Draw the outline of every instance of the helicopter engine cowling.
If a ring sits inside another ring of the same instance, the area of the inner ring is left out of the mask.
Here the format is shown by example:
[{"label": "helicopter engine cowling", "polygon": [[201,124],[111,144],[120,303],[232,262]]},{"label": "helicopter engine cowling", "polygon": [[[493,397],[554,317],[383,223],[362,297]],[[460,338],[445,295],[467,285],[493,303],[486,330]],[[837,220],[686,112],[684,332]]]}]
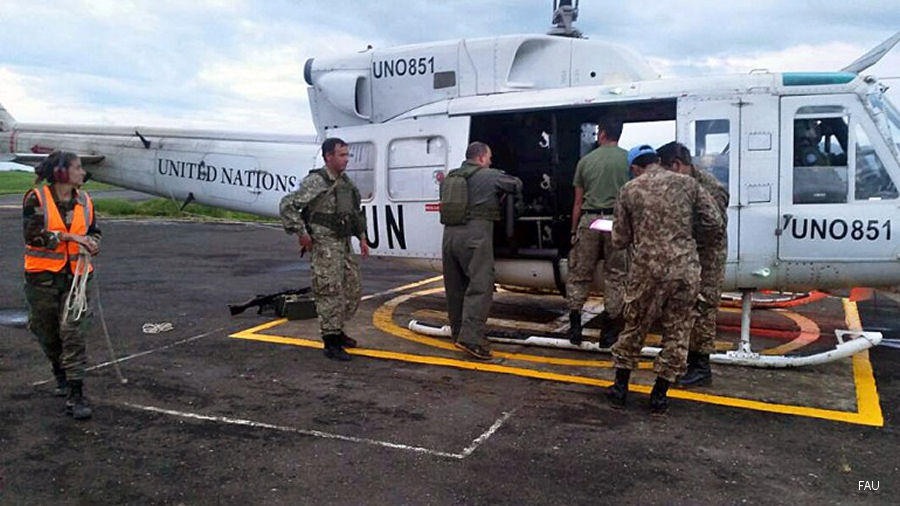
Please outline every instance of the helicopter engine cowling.
[{"label": "helicopter engine cowling", "polygon": [[[478,39],[470,39],[404,46],[380,50],[368,50],[348,56],[307,60],[304,68],[314,120],[318,130],[385,122],[426,105],[446,102],[454,98],[541,89],[560,89],[581,86],[603,86],[655,79],[657,75],[642,57],[630,49],[614,44],[584,39],[537,35],[516,35]],[[430,114],[446,112],[446,108],[436,107]]]}]

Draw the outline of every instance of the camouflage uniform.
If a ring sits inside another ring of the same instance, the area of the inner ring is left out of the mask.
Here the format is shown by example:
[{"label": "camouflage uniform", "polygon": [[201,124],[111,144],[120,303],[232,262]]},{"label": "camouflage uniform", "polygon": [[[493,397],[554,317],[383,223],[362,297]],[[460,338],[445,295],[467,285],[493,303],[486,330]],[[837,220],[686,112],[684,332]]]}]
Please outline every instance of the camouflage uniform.
[{"label": "camouflage uniform", "polygon": [[[62,309],[73,279],[70,268],[66,267],[62,272],[25,272],[24,290],[29,309],[28,328],[37,338],[55,373],[65,371],[65,378],[70,381],[80,381],[84,379],[87,360],[85,336],[91,324],[92,314],[89,310],[77,323],[61,322]],[[54,249],[59,245],[59,239],[55,234],[44,229],[44,211],[33,192],[29,192],[25,197],[23,205],[24,237],[25,243],[35,247]],[[66,226],[71,226],[76,200],[60,201],[54,193],[54,201]],[[93,220],[86,233],[99,245],[102,235]],[[90,280],[86,291],[90,294]]]},{"label": "camouflage uniform", "polygon": [[696,300],[700,275],[700,269],[695,238],[721,233],[722,222],[714,202],[693,178],[674,173],[655,165],[648,168],[644,174],[626,184],[620,193],[615,212],[612,239],[614,247],[629,249],[630,268],[626,286],[624,315],[627,324],[612,349],[616,369],[635,369],[647,332],[657,319],[662,327],[662,351],[655,361],[654,370],[660,378],[673,382],[685,371],[692,309]]},{"label": "camouflage uniform", "polygon": [[[493,168],[482,168],[473,173],[467,180],[468,192],[467,223],[463,225],[448,225],[444,227],[442,242],[442,261],[447,305],[453,340],[468,344],[486,346],[485,325],[492,301],[494,282],[493,223],[501,218],[499,193],[519,194],[522,184],[519,179]],[[471,162],[465,162],[462,168],[466,168]]]},{"label": "camouflage uniform", "polygon": [[698,301],[696,305],[696,317],[690,339],[690,351],[705,354],[715,353],[716,321],[725,273],[725,264],[727,257],[727,210],[729,198],[728,190],[708,171],[694,167],[691,174],[698,182],[703,190],[709,194],[716,203],[722,222],[722,229],[720,233],[712,236],[705,242],[698,242],[698,252],[701,269],[701,275]]},{"label": "camouflage uniform", "polygon": [[568,259],[568,274],[566,284],[566,293],[569,310],[580,311],[588,298],[598,262],[603,261],[603,284],[604,308],[611,318],[616,318],[621,314],[624,303],[623,298],[628,269],[626,251],[613,247],[610,234],[590,229],[590,224],[598,218],[612,219],[612,213],[600,213],[586,212],[581,215],[576,233],[576,237]]},{"label": "camouflage uniform", "polygon": [[576,170],[574,185],[584,189],[584,200],[574,242],[569,255],[566,294],[570,311],[580,311],[588,298],[598,262],[603,260],[603,277],[604,309],[611,318],[617,318],[622,312],[625,283],[628,269],[626,251],[612,247],[610,234],[589,229],[591,223],[598,218],[611,218],[619,189],[627,182],[627,152],[616,146],[601,146],[581,159]]},{"label": "camouflage uniform", "polygon": [[[312,285],[321,332],[323,336],[341,334],[345,322],[352,318],[359,306],[361,285],[358,259],[352,252],[350,236],[356,235],[361,242],[365,240],[366,220],[362,209],[358,206],[359,192],[345,172],[336,178],[324,167],[312,172],[304,178],[298,190],[285,196],[280,203],[280,214],[285,231],[300,236],[307,232],[313,239],[311,255]],[[353,223],[344,228],[335,225],[334,218],[320,220],[317,216],[335,217],[338,210],[338,191],[355,192],[356,209],[349,218]],[[329,181],[322,177],[319,173],[324,173]]]}]

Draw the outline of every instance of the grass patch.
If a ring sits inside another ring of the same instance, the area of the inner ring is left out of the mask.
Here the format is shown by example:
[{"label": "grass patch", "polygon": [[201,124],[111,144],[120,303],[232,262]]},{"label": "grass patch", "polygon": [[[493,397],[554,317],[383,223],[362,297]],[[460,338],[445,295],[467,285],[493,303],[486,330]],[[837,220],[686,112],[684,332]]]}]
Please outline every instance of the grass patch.
[{"label": "grass patch", "polygon": [[89,181],[84,185],[84,189],[89,192],[93,191],[106,190],[121,190],[122,188],[116,186],[101,182],[97,181]]},{"label": "grass patch", "polygon": [[[35,176],[33,172],[21,171],[2,171],[0,174],[0,194],[23,194],[33,186]],[[89,181],[83,188],[88,191],[107,190],[113,190],[118,189],[118,187],[94,181]]]},{"label": "grass patch", "polygon": [[276,222],[274,219],[254,214],[227,210],[195,203],[190,203],[184,211],[180,210],[180,204],[168,199],[157,198],[138,202],[121,199],[94,199],[95,210],[101,215],[106,216],[193,218],[203,218],[234,221],[249,221],[258,222],[263,221]]},{"label": "grass patch", "polygon": [[35,174],[22,171],[5,171],[0,173],[0,194],[24,194],[27,190],[33,186]]}]

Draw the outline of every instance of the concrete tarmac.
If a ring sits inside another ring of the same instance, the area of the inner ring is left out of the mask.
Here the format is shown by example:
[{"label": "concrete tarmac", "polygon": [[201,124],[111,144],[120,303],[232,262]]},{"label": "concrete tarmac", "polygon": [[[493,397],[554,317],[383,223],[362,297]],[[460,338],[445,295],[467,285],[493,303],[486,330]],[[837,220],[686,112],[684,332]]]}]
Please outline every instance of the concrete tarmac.
[{"label": "concrete tarmac", "polygon": [[[104,237],[94,282],[126,384],[120,384],[111,365],[94,300],[95,324],[87,342],[91,366],[85,389],[96,411],[92,421],[76,422],[64,414],[63,401],[51,395],[50,373],[38,344],[13,316],[25,309],[21,285],[21,216],[14,208],[0,208],[0,317],[10,316],[0,335],[0,504],[705,504],[895,504],[900,482],[897,405],[900,400],[900,351],[881,347],[870,352],[881,427],[676,398],[663,419],[648,415],[646,394],[632,393],[626,411],[608,409],[600,385],[482,371],[462,354],[401,340],[374,318],[388,301],[441,283],[396,290],[434,276],[374,258],[363,262],[363,294],[368,295],[351,329],[367,350],[346,364],[328,360],[310,343],[317,339],[314,322],[278,323],[250,334],[287,337],[285,342],[232,338],[276,319],[250,311],[232,318],[225,306],[253,295],[309,285],[309,263],[299,259],[296,238],[268,225],[101,220]],[[716,395],[743,389],[766,402],[770,371],[715,369],[724,379]],[[819,380],[805,381],[797,403],[838,388],[853,396],[852,373],[831,373],[828,367],[796,373]],[[890,297],[859,303],[860,319],[897,338],[899,304]],[[399,327],[417,310],[433,317],[440,306],[440,294],[397,305],[392,321]],[[608,355],[527,351],[531,354],[576,360],[609,361]],[[611,378],[609,370],[598,366],[578,373],[596,382]],[[512,298],[498,305],[491,317],[516,317]],[[173,323],[173,331],[143,334],[144,323]],[[561,366],[552,364],[531,369],[561,374]],[[521,318],[536,318],[525,301]],[[508,353],[526,353],[520,347],[496,347]],[[550,314],[557,310],[550,301],[538,305]],[[527,368],[510,358],[500,366]],[[441,358],[415,361],[402,358],[411,355]],[[772,390],[779,403],[789,394]],[[843,410],[841,402],[821,402]]]}]

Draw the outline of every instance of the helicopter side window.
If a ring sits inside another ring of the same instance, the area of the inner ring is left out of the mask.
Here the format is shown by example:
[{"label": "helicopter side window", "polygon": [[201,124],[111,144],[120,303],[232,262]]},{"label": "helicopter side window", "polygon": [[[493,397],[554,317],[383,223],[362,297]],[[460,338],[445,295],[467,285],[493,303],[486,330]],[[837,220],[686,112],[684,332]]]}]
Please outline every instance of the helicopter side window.
[{"label": "helicopter side window", "polygon": [[878,200],[897,199],[898,191],[894,183],[891,179],[862,126],[857,123],[855,127],[856,139],[856,149],[855,196],[856,200]]},{"label": "helicopter side window", "polygon": [[390,143],[388,150],[388,192],[391,199],[398,200],[437,200],[439,196],[439,175],[447,168],[447,143],[444,137],[437,136],[425,137],[396,139]]},{"label": "helicopter side window", "polygon": [[[839,110],[843,113],[843,108],[815,106],[800,109],[794,122],[793,183],[793,203],[798,204],[823,203],[847,203],[848,185],[848,162],[847,158],[849,119],[846,115],[834,116],[819,114],[827,108],[828,112]],[[805,112],[816,117],[802,117]]]},{"label": "helicopter side window", "polygon": [[729,176],[730,164],[729,157],[730,135],[730,121],[726,119],[712,119],[692,121],[689,128],[689,136],[693,154],[693,162],[696,167],[706,170],[712,174],[722,183],[725,188],[729,188]]},{"label": "helicopter side window", "polygon": [[351,179],[360,191],[361,199],[364,201],[373,199],[374,193],[374,185],[375,148],[374,144],[370,142],[359,142],[355,143],[350,143],[348,147],[350,156],[346,171],[347,176]]}]

